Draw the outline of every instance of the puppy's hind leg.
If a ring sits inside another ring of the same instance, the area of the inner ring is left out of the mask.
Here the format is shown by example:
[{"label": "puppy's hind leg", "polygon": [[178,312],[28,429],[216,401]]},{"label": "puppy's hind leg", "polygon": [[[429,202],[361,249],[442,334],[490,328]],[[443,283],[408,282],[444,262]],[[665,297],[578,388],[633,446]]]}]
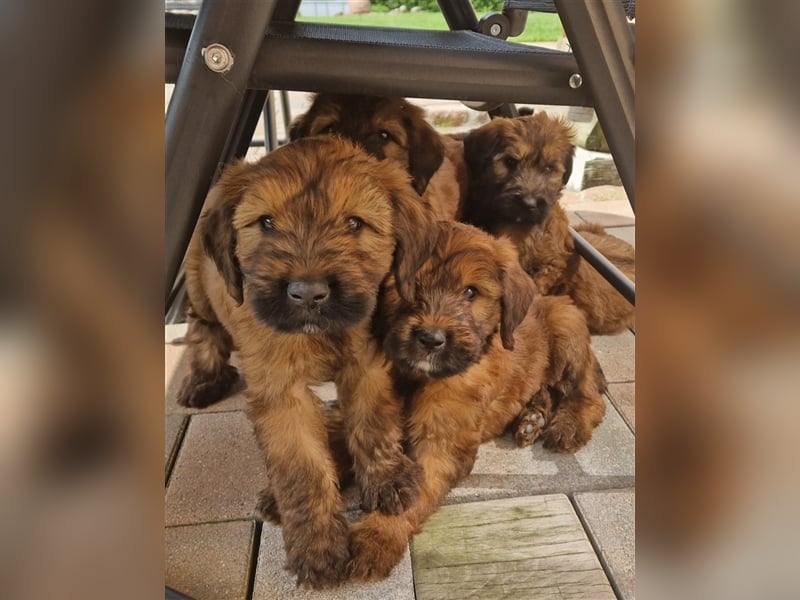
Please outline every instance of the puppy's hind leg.
[{"label": "puppy's hind leg", "polygon": [[182,384],[177,396],[177,403],[187,407],[202,408],[223,399],[238,378],[238,371],[228,363],[233,346],[233,340],[220,324],[204,320],[190,315],[187,335],[189,360],[189,371]]}]

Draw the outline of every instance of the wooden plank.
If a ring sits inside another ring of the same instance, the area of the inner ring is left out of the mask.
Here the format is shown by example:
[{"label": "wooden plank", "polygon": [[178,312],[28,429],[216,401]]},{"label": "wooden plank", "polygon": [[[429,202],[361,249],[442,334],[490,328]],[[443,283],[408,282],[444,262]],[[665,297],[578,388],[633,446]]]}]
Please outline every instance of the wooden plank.
[{"label": "wooden plank", "polygon": [[412,542],[412,560],[417,600],[485,600],[505,598],[615,600],[615,595],[576,515],[567,497],[557,493],[553,495],[504,499],[441,507],[424,526]]}]

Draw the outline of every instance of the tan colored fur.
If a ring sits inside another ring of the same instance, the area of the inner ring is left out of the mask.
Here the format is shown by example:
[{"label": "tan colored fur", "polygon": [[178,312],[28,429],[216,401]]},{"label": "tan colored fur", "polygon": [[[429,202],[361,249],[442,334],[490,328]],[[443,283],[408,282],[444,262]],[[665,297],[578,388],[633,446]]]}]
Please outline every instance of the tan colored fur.
[{"label": "tan colored fur", "polygon": [[[402,514],[390,516],[374,512],[366,515],[353,526],[351,574],[358,579],[379,579],[387,576],[404,554],[409,539],[440,504],[447,492],[472,469],[479,445],[513,426],[522,445],[541,437],[549,449],[572,453],[587,443],[605,411],[587,327],[581,312],[566,297],[535,297],[533,283],[521,269],[513,246],[506,240],[494,238],[468,225],[440,223],[441,233],[433,255],[417,274],[417,300],[412,306],[389,287],[379,313],[387,329],[384,346],[393,363],[393,376],[398,387],[406,390],[407,417],[406,432],[409,453],[422,468],[418,499]],[[445,331],[447,341],[442,349],[429,354],[416,343],[422,332]],[[535,432],[524,429],[531,419],[538,421],[541,416],[545,425]],[[468,287],[476,288],[477,294],[463,295]],[[464,352],[473,357],[471,362],[462,359]],[[441,376],[459,367],[459,372]]]},{"label": "tan colored fur", "polygon": [[[339,490],[339,479],[320,400],[308,387],[332,379],[337,385],[347,447],[353,458],[355,475],[365,507],[396,514],[414,499],[419,468],[402,452],[402,404],[393,391],[385,357],[369,330],[380,284],[392,271],[403,294],[413,294],[413,275],[428,255],[436,236],[431,211],[411,188],[404,170],[377,161],[344,139],[328,137],[300,141],[276,150],[255,164],[237,163],[226,170],[213,190],[187,255],[186,276],[190,304],[190,371],[178,396],[184,405],[204,406],[222,397],[237,373],[227,362],[233,345],[238,349],[247,388],[248,412],[266,458],[271,504],[262,502],[282,523],[289,568],[301,582],[317,588],[336,584],[345,576],[345,566],[350,557],[348,531]],[[330,293],[323,303],[298,305],[290,296],[288,282],[325,281]]]},{"label": "tan colored fur", "polygon": [[[504,235],[512,239],[519,253],[521,264],[534,280],[541,294],[569,295],[586,316],[592,334],[618,333],[635,325],[633,306],[578,254],[570,232],[567,215],[557,201],[571,170],[573,152],[572,135],[566,122],[539,112],[535,115],[512,119],[498,118],[471,132],[464,140],[465,158],[469,170],[470,186],[463,212],[463,220],[496,235]],[[610,235],[600,225],[588,224],[575,228],[630,279],[635,281],[635,252],[632,246]]]},{"label": "tan colored fur", "polygon": [[[373,96],[317,94],[309,110],[295,119],[290,132],[291,139],[323,134],[341,135],[358,143],[368,152],[382,160],[390,160],[406,169],[412,176],[416,189],[433,208],[437,220],[451,220],[456,218],[461,200],[466,188],[466,174],[460,142],[438,134],[424,118],[423,110],[401,98],[389,98]],[[381,138],[381,131],[387,134]]]}]

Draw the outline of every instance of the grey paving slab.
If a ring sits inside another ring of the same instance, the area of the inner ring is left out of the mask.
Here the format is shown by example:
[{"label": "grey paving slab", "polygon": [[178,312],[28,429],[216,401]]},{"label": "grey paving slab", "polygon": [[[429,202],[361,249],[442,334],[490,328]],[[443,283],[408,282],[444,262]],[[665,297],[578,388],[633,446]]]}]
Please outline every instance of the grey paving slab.
[{"label": "grey paving slab", "polygon": [[628,382],[635,381],[635,337],[629,330],[616,335],[592,336],[592,346],[605,375],[608,383]]},{"label": "grey paving slab", "polygon": [[608,233],[625,241],[635,247],[635,226],[622,226],[620,227],[607,227],[606,230]]},{"label": "grey paving slab", "polygon": [[575,495],[575,504],[609,571],[611,577],[624,600],[635,600],[635,493],[633,489],[626,490],[580,493]]},{"label": "grey paving slab", "polygon": [[615,594],[568,498],[563,495],[515,498],[442,507],[423,527],[423,531],[413,539],[411,552],[417,600],[443,600],[477,598],[482,600],[508,598],[615,600]]},{"label": "grey paving slab", "polygon": [[173,455],[179,434],[184,424],[185,417],[182,415],[167,415],[165,422],[165,467],[169,466],[170,460]]},{"label": "grey paving slab", "polygon": [[[177,404],[176,397],[182,382],[188,370],[188,358],[186,354],[186,345],[181,344],[165,344],[165,373],[166,377],[165,386],[165,406],[166,414],[188,414],[209,413],[242,410],[246,407],[247,402],[244,393],[244,383],[240,380],[229,393],[226,398],[203,409],[187,408]],[[238,355],[234,353],[231,358],[231,364],[238,367],[239,361]]]},{"label": "grey paving slab", "polygon": [[621,383],[609,384],[608,395],[609,397],[631,429],[635,431],[635,383]]},{"label": "grey paving slab", "polygon": [[178,525],[246,518],[254,516],[258,493],[266,485],[266,471],[263,456],[257,445],[251,424],[242,412],[224,413],[193,415],[190,419],[180,451],[175,462],[166,495],[165,508],[167,525]]},{"label": "grey paving slab", "polygon": [[[587,222],[597,224],[606,227],[613,227],[630,226],[635,224],[635,218],[624,214],[620,214],[616,212],[587,209],[582,209],[576,206],[571,208],[576,211],[580,218]],[[613,210],[617,210],[616,205]],[[607,207],[610,209],[613,207]]]},{"label": "grey paving slab", "polygon": [[572,211],[568,210],[566,213],[570,226],[575,227],[586,223],[585,219],[582,219],[580,215]]},{"label": "grey paving slab", "polygon": [[480,447],[476,463],[470,475],[446,497],[444,504],[450,504],[537,494],[558,493],[627,487],[634,485],[635,465],[635,438],[615,408],[609,404],[604,420],[594,431],[592,440],[576,454],[559,454],[545,450],[539,442],[528,448],[518,448],[509,434],[490,441]]},{"label": "grey paving slab", "polygon": [[253,543],[254,525],[253,521],[235,521],[231,522],[166,528],[165,533],[165,584],[170,587],[197,600],[243,600],[247,594],[250,564],[250,554]]},{"label": "grey paving slab", "polygon": [[379,582],[361,583],[347,583],[335,589],[319,591],[297,588],[295,577],[283,569],[286,558],[280,528],[265,522],[262,531],[255,582],[252,596],[253,600],[275,600],[279,599],[314,600],[414,600],[414,587],[410,556],[408,552],[403,560],[393,571],[387,579]]}]

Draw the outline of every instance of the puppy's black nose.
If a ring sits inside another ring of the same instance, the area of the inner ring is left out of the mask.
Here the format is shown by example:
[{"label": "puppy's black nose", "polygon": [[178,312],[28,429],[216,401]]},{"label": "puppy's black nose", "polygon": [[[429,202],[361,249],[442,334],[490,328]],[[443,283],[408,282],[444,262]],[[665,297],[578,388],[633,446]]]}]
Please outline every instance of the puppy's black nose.
[{"label": "puppy's black nose", "polygon": [[437,350],[443,347],[446,341],[446,335],[444,331],[440,329],[431,329],[427,330],[421,330],[416,333],[416,342],[424,349],[430,351]]},{"label": "puppy's black nose", "polygon": [[543,209],[546,205],[546,199],[542,196],[534,196],[526,195],[521,199],[524,205],[530,208]]},{"label": "puppy's black nose", "polygon": [[287,290],[287,294],[291,302],[309,307],[313,307],[318,306],[326,302],[330,294],[330,288],[326,282],[318,280],[302,280],[289,283]]}]

